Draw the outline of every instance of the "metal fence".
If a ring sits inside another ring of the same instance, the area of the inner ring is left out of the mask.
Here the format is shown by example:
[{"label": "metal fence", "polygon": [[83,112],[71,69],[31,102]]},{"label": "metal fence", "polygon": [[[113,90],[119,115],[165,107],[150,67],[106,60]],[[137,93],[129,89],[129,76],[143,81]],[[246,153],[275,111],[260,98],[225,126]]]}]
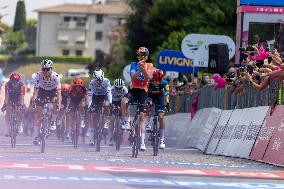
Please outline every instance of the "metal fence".
[{"label": "metal fence", "polygon": [[239,93],[230,93],[231,87],[229,86],[222,89],[214,89],[214,85],[209,85],[205,86],[201,89],[192,93],[180,94],[171,97],[171,103],[172,113],[176,113],[180,112],[185,113],[190,111],[190,107],[194,100],[194,98],[197,94],[199,96],[198,101],[198,109],[214,107],[227,110],[234,109],[240,109],[252,107],[263,106],[269,106],[276,102],[279,104],[284,104],[284,95],[283,82],[275,79],[271,79],[268,87],[262,91],[258,91],[252,88],[248,81],[244,83],[244,90]]}]

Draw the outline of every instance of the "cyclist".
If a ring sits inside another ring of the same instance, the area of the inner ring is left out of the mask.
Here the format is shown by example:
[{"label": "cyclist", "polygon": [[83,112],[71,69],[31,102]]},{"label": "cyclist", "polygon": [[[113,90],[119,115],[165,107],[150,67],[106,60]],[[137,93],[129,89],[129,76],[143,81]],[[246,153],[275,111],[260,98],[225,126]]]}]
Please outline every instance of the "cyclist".
[{"label": "cyclist", "polygon": [[[165,108],[163,107],[158,107],[160,106],[164,106],[166,100],[166,107],[167,111],[170,111],[169,96],[169,85],[167,81],[162,78],[164,78],[164,74],[162,70],[156,69],[153,73],[153,78],[148,84],[148,96],[154,104],[158,106],[157,109],[159,118],[160,126],[160,131],[159,129],[160,135],[160,148],[163,149],[165,148],[164,136],[165,124],[164,118]],[[152,110],[148,111],[151,112],[151,111]]]},{"label": "cyclist", "polygon": [[[147,84],[150,78],[152,73],[153,65],[152,63],[147,63],[148,58],[149,54],[149,50],[145,47],[140,47],[137,51],[137,56],[138,62],[133,62],[132,61],[130,70],[131,80],[131,88],[129,92],[130,94],[129,102],[135,102],[140,104],[144,104],[139,107],[139,108],[141,119],[140,125],[141,131],[141,145],[140,147],[142,151],[146,150],[145,141],[145,114],[147,111],[146,106],[144,105],[147,98],[147,94],[148,88]],[[124,104],[123,107],[125,107]]]},{"label": "cyclist", "polygon": [[[123,80],[121,79],[116,79],[114,82],[114,87],[113,85],[111,89],[112,99],[112,108],[117,108],[115,107],[121,108],[122,99],[123,101],[125,100],[125,96],[128,94],[128,90],[125,86],[125,84]],[[129,121],[130,123],[130,118],[125,112],[121,112],[123,117],[122,117],[121,121],[122,129],[129,130],[130,130],[130,126]],[[113,137],[113,133],[115,116],[114,113],[111,118],[111,128],[110,126],[111,132],[111,140]]]},{"label": "cyclist", "polygon": [[[104,72],[100,69],[95,69],[93,73],[93,75],[94,79],[90,82],[89,86],[89,90],[92,94],[92,101],[90,107],[91,111],[95,111],[94,112],[93,116],[91,116],[93,120],[92,123],[96,123],[92,126],[96,131],[96,126],[98,115],[98,110],[97,106],[103,106],[104,114],[105,114],[103,122],[104,122],[104,128],[108,128],[109,126],[109,120],[110,108],[109,108],[112,102],[112,98],[110,81],[106,78],[104,76]],[[91,138],[91,143],[89,144],[94,145],[94,140],[93,142],[94,137]]]},{"label": "cyclist", "polygon": [[[85,111],[87,107],[88,103],[88,101],[87,88],[86,88],[84,80],[79,77],[77,77],[73,79],[73,83],[69,90],[68,107],[68,112],[70,112],[67,117],[68,117],[68,120],[73,120],[72,119],[73,117],[77,107],[79,107],[80,115],[80,124],[81,128],[85,128],[84,117],[85,119]],[[69,137],[70,135],[70,134],[74,128],[70,127],[69,126],[68,135]],[[72,121],[70,121],[71,124]]]},{"label": "cyclist", "polygon": [[[67,102],[69,97],[70,85],[66,83],[62,83],[61,86],[61,108],[58,114],[57,121],[57,126],[62,127],[66,126],[67,128],[69,124],[68,125],[69,120],[67,118],[68,116],[66,115],[66,125],[62,125],[65,112],[67,109]],[[67,138],[69,138],[71,137],[67,135]]]},{"label": "cyclist", "polygon": [[10,105],[14,102],[17,106],[17,117],[19,118],[19,122],[16,124],[19,124],[17,129],[19,134],[23,132],[23,125],[22,120],[23,114],[24,100],[25,90],[25,86],[19,74],[15,73],[14,73],[10,75],[10,80],[6,83],[5,88],[5,95],[4,104],[2,108],[1,109],[2,112],[6,111],[5,121],[6,121],[7,134],[5,136],[9,137],[10,135],[10,128],[9,124],[11,112],[12,110]]},{"label": "cyclist", "polygon": [[56,131],[56,124],[57,112],[58,110],[61,106],[61,87],[60,78],[58,74],[54,71],[52,70],[53,66],[53,62],[48,59],[44,59],[41,63],[42,70],[36,74],[35,82],[34,87],[34,91],[32,99],[33,99],[33,103],[36,107],[35,108],[35,118],[36,118],[35,122],[34,133],[35,137],[34,144],[37,145],[39,144],[39,136],[38,138],[40,127],[40,122],[41,114],[43,109],[44,101],[48,100],[53,102],[57,99],[57,106],[53,106],[52,110],[51,123],[50,130],[54,131],[55,129]]}]

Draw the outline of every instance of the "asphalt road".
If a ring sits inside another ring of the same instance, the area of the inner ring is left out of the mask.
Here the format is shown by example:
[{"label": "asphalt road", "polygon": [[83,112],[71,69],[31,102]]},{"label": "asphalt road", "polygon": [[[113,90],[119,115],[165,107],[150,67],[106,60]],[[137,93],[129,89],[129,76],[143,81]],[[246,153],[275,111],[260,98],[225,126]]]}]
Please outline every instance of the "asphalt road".
[{"label": "asphalt road", "polygon": [[[113,146],[104,145],[100,153],[95,152],[95,148],[81,142],[78,149],[74,149],[71,143],[63,143],[57,140],[55,136],[50,136],[47,142],[46,151],[44,154],[40,154],[40,149],[32,144],[33,138],[20,135],[17,138],[17,144],[15,150],[10,147],[10,138],[4,137],[3,115],[0,115],[0,188],[15,189],[77,189],[112,188],[116,189],[141,188],[203,188],[238,189],[248,188],[249,189],[261,189],[284,188],[284,169],[269,165],[248,160],[218,156],[206,155],[195,149],[178,149],[168,148],[159,152],[158,157],[153,157],[150,145],[145,152],[140,152],[138,158],[131,158],[131,147],[125,142],[120,152],[116,152]],[[29,93],[26,98],[27,103],[29,99]]]}]

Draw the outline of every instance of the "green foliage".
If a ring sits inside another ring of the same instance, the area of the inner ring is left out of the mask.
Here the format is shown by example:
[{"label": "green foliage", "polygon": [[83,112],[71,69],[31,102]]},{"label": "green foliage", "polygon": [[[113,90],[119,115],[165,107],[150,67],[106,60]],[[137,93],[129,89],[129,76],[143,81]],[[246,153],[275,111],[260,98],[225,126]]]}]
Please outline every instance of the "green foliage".
[{"label": "green foliage", "polygon": [[92,58],[91,57],[87,57],[69,56],[27,56],[26,58],[27,62],[32,62],[37,63],[35,62],[40,62],[45,59],[50,59],[55,62],[60,63],[71,63],[82,64],[86,65],[91,63],[92,62]]},{"label": "green foliage", "polygon": [[156,51],[158,47],[162,45],[168,38],[169,35],[174,31],[185,31],[187,34],[192,33],[217,34],[222,35],[226,35],[230,36],[234,38],[235,34],[236,18],[235,9],[236,11],[236,0],[232,1],[233,0],[206,0],[208,1],[200,0],[193,0],[195,1],[187,0],[157,0],[152,8],[149,13],[146,15],[144,27],[145,28],[149,38],[145,40],[150,42],[152,50]]},{"label": "green foliage", "polygon": [[25,2],[23,0],[19,0],[17,3],[16,12],[14,23],[13,30],[14,32],[19,31],[21,31],[25,29],[26,25],[26,15]]},{"label": "green foliage", "polygon": [[6,32],[3,36],[3,41],[5,48],[5,50],[9,52],[9,53],[16,54],[23,50],[27,48],[28,44],[26,42],[24,33],[21,31],[14,32],[8,31],[10,32]]},{"label": "green foliage", "polygon": [[181,31],[175,31],[171,33],[170,34],[167,39],[167,40],[163,42],[161,46],[159,46],[154,54],[152,54],[151,58],[153,63],[156,63],[156,59],[158,54],[164,49],[175,50],[180,50],[180,48],[183,38],[188,34],[183,30]]},{"label": "green foliage", "polygon": [[152,49],[151,42],[149,41],[150,37],[146,30],[144,26],[145,18],[148,13],[153,5],[153,4],[155,0],[129,0],[128,2],[133,12],[128,16],[126,26],[127,38],[126,36],[127,46],[128,48],[126,49],[125,54],[126,58],[130,61],[136,58],[136,50],[141,46],[145,46],[150,49],[150,53]]},{"label": "green foliage", "polygon": [[38,19],[28,19],[26,23],[26,27],[32,27],[36,26],[38,21],[36,20]]}]

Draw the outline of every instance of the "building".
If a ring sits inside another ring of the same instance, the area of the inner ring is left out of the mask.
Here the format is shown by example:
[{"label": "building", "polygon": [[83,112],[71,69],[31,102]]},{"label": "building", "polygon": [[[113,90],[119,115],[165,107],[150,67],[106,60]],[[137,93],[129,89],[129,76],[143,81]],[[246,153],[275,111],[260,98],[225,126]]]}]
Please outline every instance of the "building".
[{"label": "building", "polygon": [[37,9],[38,15],[37,40],[36,49],[36,54],[40,56],[59,56],[63,55],[80,56],[95,56],[99,51],[103,51],[105,53],[109,53],[111,49],[111,38],[108,34],[113,31],[113,29],[121,26],[125,21],[130,9],[126,3],[126,0],[94,0],[92,4],[64,4],[47,8]]}]

